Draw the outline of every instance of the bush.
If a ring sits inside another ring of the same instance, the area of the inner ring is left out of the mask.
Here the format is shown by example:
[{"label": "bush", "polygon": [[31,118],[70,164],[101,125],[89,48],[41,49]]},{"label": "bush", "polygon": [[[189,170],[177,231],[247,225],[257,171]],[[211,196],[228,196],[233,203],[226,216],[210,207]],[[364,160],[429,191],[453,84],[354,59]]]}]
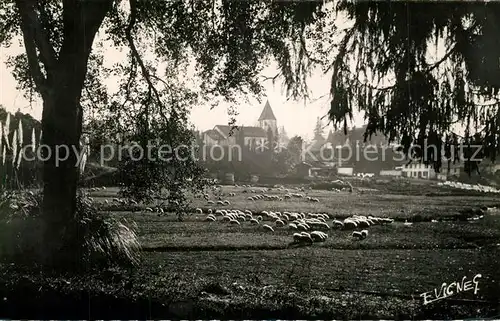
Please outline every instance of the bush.
[{"label": "bush", "polygon": [[[62,264],[71,264],[78,267],[84,267],[103,266],[119,264],[126,265],[137,265],[139,261],[140,246],[135,230],[136,226],[125,221],[120,221],[112,217],[99,213],[89,197],[82,193],[77,194],[77,210],[74,221],[68,222],[67,228],[62,240],[64,247],[60,258]],[[0,259],[16,263],[28,264],[39,263],[40,253],[44,253],[43,219],[41,215],[42,193],[24,192],[19,193],[5,192],[0,196]]]}]

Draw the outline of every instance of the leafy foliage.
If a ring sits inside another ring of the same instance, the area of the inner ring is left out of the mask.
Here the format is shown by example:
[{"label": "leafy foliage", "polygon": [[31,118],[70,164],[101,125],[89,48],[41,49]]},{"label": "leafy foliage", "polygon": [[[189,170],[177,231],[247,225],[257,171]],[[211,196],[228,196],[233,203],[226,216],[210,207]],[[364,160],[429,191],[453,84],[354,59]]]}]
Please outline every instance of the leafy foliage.
[{"label": "leafy foliage", "polygon": [[119,162],[119,171],[122,185],[121,192],[122,196],[143,202],[151,202],[156,197],[161,197],[164,187],[168,192],[168,199],[171,209],[181,215],[186,209],[188,205],[186,191],[190,190],[196,192],[203,188],[203,182],[202,177],[205,171],[197,161],[197,154],[196,137],[194,131],[185,126],[186,122],[183,101],[179,101],[177,105],[172,107],[171,111],[176,115],[167,120],[161,116],[150,119],[147,129],[144,121],[137,123],[135,133],[124,138],[135,142],[135,148],[131,148],[125,158]]},{"label": "leafy foliage", "polygon": [[[399,140],[406,154],[413,152],[427,163],[432,163],[436,169],[440,169],[442,157],[459,149],[460,144],[464,144],[464,159],[469,172],[478,166],[471,158],[469,144],[478,144],[483,147],[484,156],[494,159],[500,148],[499,124],[500,114],[498,93],[500,68],[496,20],[500,14],[499,3],[466,3],[406,2],[356,2],[340,1],[336,10],[344,12],[355,22],[346,32],[339,48],[339,53],[332,65],[333,71],[331,88],[332,100],[329,116],[336,126],[344,123],[344,130],[356,107],[364,112],[368,123],[366,137],[379,131],[388,136],[391,141]],[[413,143],[419,146],[432,145],[437,146],[437,153],[425,153],[425,148],[411,149]],[[431,48],[447,48],[433,60]],[[461,137],[455,133],[457,124],[465,127],[465,135]],[[452,162],[462,155],[454,155]]]},{"label": "leafy foliage", "polygon": [[302,138],[299,136],[295,136],[290,139],[290,140],[287,146],[287,150],[290,154],[292,159],[292,164],[295,165],[301,162],[301,157],[304,143]]}]

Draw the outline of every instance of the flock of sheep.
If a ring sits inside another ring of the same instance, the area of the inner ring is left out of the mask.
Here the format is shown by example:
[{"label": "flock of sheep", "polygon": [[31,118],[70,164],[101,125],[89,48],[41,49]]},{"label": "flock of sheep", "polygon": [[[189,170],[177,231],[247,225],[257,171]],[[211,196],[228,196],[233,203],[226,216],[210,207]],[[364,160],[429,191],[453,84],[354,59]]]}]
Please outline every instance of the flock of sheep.
[{"label": "flock of sheep", "polygon": [[496,193],[500,193],[500,190],[495,188],[491,186],[485,186],[480,184],[474,185],[458,182],[448,181],[444,181],[446,182],[440,182],[439,181],[438,186],[447,186],[460,189],[472,190],[481,192]]},{"label": "flock of sheep", "polygon": [[[245,189],[240,192],[245,193],[252,193],[258,195],[249,196],[246,200],[253,201],[257,201],[261,200],[270,201],[282,201],[293,198],[297,198],[304,199],[310,202],[319,202],[319,199],[308,196],[303,193],[296,193],[290,192],[290,189],[287,189],[282,186],[274,186],[279,191],[281,191],[285,194],[277,195],[271,195],[266,193],[272,190],[272,188],[259,188]],[[231,205],[230,201],[222,197],[226,196],[222,191],[222,186],[213,186],[212,190],[217,200],[210,200],[210,197],[208,193],[201,195],[196,195],[197,198],[202,197],[206,200],[208,205],[218,205],[227,206]],[[295,190],[303,192],[306,190],[302,187],[303,188],[295,188]],[[232,196],[236,196],[236,193],[228,193],[227,196]],[[241,187],[245,188],[249,188],[249,185],[242,185]],[[238,184],[234,186],[239,187]]]},{"label": "flock of sheep", "polygon": [[[205,220],[211,222],[224,222],[235,225],[241,225],[247,222],[250,224],[258,226],[264,231],[273,232],[277,229],[287,229],[293,232],[293,243],[306,245],[310,245],[316,242],[325,242],[329,235],[325,232],[333,229],[342,230],[354,230],[351,237],[361,240],[369,235],[367,228],[374,225],[389,224],[393,222],[393,219],[369,216],[369,217],[356,215],[342,220],[333,219],[331,226],[329,223],[330,218],[328,214],[320,213],[275,212],[269,211],[263,211],[259,213],[253,213],[249,210],[242,211],[237,209],[218,209],[216,210],[208,209],[208,214]],[[202,208],[195,209],[200,214],[204,213]]]},{"label": "flock of sheep", "polygon": [[[342,220],[334,219],[332,222],[329,215],[324,213],[310,213],[261,211],[260,213],[253,213],[249,210],[229,209],[209,209],[205,212],[209,215],[204,220],[211,222],[224,222],[235,225],[240,225],[246,222],[250,224],[258,226],[264,231],[275,232],[275,229],[286,229],[292,231],[293,243],[298,244],[310,245],[316,242],[325,242],[329,236],[326,232],[333,230],[353,230],[351,236],[355,239],[361,240],[368,237],[368,228],[374,225],[389,224],[394,221],[388,218],[370,217],[356,215]],[[274,186],[275,190],[282,193],[275,195],[266,194],[274,188],[253,188],[250,186],[242,185],[242,193],[247,193],[258,194],[246,198],[250,201],[282,201],[287,199],[296,198],[306,200],[312,202],[319,202],[319,199],[307,196],[307,191],[303,188],[288,189],[282,186]],[[235,193],[224,194],[222,191],[222,186],[213,186],[212,191],[217,200],[211,200],[208,193],[197,196],[205,198],[207,204],[229,206],[230,204],[229,200],[222,199],[225,196],[235,196]],[[201,208],[197,208],[195,211],[202,215],[204,212]]]}]

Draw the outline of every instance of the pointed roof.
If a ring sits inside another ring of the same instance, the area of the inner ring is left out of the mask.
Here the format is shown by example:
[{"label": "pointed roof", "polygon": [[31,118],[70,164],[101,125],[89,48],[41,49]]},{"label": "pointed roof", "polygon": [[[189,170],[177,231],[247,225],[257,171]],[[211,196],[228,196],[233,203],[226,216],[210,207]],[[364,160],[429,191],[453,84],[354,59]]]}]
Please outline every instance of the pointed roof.
[{"label": "pointed roof", "polygon": [[266,101],[266,103],[262,112],[258,120],[260,121],[263,120],[276,120],[276,118],[273,112],[269,103],[269,101]]}]

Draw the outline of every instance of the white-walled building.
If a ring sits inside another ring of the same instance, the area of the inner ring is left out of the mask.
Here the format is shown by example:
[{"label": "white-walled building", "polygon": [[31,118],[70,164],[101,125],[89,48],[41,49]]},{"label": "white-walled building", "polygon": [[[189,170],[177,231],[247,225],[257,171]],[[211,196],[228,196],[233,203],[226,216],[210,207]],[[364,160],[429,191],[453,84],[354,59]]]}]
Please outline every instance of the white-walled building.
[{"label": "white-walled building", "polygon": [[403,177],[415,178],[426,179],[435,179],[436,177],[436,173],[434,169],[431,165],[427,165],[422,163],[409,163],[411,164],[406,164],[401,167],[401,172]]}]

